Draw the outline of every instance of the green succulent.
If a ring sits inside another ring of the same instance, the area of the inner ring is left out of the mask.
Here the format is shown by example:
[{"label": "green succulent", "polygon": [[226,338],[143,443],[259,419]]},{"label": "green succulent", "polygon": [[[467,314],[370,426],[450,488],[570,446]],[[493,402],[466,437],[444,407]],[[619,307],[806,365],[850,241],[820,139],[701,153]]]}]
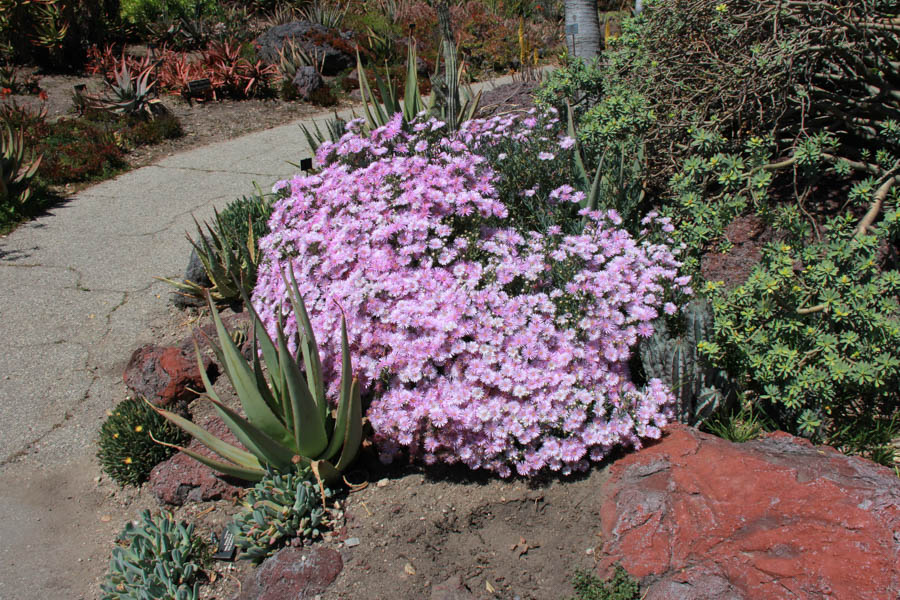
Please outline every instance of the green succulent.
[{"label": "green succulent", "polygon": [[640,344],[640,355],[643,368],[648,377],[661,379],[674,394],[676,401],[676,418],[682,423],[697,426],[718,411],[731,406],[736,398],[735,388],[724,371],[710,365],[701,354],[701,349],[709,345],[714,336],[712,307],[706,300],[697,298],[691,301],[684,311],[685,328],[681,335],[673,337],[662,318],[654,324],[655,332]]},{"label": "green succulent", "polygon": [[320,495],[311,480],[313,474],[310,468],[306,467],[284,473],[268,472],[244,498],[242,511],[236,515],[229,529],[234,536],[236,546],[242,550],[239,558],[261,561],[293,538],[311,540],[319,537],[328,521],[322,498],[332,497],[331,489],[323,488]]},{"label": "green succulent", "polygon": [[158,100],[151,99],[150,94],[157,81],[150,81],[151,68],[147,68],[135,77],[131,73],[123,58],[121,69],[115,70],[115,82],[108,84],[112,95],[110,99],[101,102],[101,107],[117,114],[131,115],[140,114],[153,118],[155,107],[159,104]]},{"label": "green succulent", "polygon": [[127,485],[138,486],[146,480],[153,467],[173,454],[173,449],[154,442],[153,438],[172,444],[178,444],[187,441],[187,436],[156,413],[144,399],[126,399],[118,404],[108,415],[100,430],[97,455],[103,471],[123,487]]},{"label": "green succulent", "polygon": [[209,289],[195,282],[160,278],[188,296],[204,298],[207,290],[217,303],[232,303],[241,300],[241,286],[249,288],[255,286],[260,255],[257,246],[258,240],[268,233],[268,219],[272,209],[270,197],[260,193],[249,197],[244,197],[231,203],[220,213],[216,212],[213,224],[205,223],[206,230],[195,220],[198,234],[195,240],[188,234],[188,240],[195,250],[212,285]]},{"label": "green succulent", "polygon": [[[303,361],[303,368],[290,353],[282,326],[278,324],[276,340],[271,338],[244,291],[246,305],[251,312],[253,325],[252,364],[248,364],[231,338],[209,296],[207,297],[220,345],[210,344],[239,398],[246,416],[242,416],[222,403],[202,370],[206,394],[225,423],[247,450],[240,449],[217,438],[187,419],[162,409],[156,409],[159,413],[197,439],[225,461],[213,459],[184,448],[178,448],[203,463],[222,473],[251,481],[261,480],[269,469],[284,471],[296,464],[309,465],[318,479],[331,482],[340,480],[340,474],[354,459],[361,443],[362,421],[359,383],[353,376],[346,325],[342,318],[342,361],[340,395],[336,413],[332,414],[325,393],[325,383],[315,338],[305,306],[291,273],[290,277],[289,298],[298,323],[297,345]],[[262,369],[259,348],[266,366]]]},{"label": "green succulent", "polygon": [[32,195],[31,183],[41,162],[42,156],[35,158],[30,156],[26,157],[26,146],[22,129],[14,131],[5,123],[3,134],[0,138],[0,218],[4,213],[15,214],[23,207],[27,205]]},{"label": "green succulent", "polygon": [[119,544],[113,549],[109,570],[101,586],[102,600],[200,600],[198,575],[202,570],[202,557],[207,548],[202,539],[194,535],[194,526],[183,523],[176,523],[171,513],[165,512],[154,518],[147,509],[141,513],[140,522],[129,522],[119,536]]}]

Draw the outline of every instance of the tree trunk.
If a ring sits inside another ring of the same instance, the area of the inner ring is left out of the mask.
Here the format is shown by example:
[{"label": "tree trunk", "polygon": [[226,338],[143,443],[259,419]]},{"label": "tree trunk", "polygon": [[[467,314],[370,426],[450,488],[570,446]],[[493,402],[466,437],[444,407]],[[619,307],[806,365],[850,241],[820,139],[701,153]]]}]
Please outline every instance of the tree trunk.
[{"label": "tree trunk", "polygon": [[601,49],[601,36],[598,13],[597,0],[565,0],[565,19],[567,48],[570,56],[579,57],[589,60],[597,56]]}]

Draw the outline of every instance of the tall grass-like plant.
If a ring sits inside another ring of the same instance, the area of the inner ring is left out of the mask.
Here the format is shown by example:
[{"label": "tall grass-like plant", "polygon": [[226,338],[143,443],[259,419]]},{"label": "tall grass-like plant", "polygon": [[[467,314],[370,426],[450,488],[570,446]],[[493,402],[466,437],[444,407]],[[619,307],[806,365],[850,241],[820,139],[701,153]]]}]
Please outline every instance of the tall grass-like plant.
[{"label": "tall grass-like plant", "polygon": [[4,123],[2,134],[0,138],[0,223],[14,218],[22,212],[29,204],[33,197],[32,184],[42,159],[42,156],[33,157],[26,147],[23,131],[19,129],[15,130],[11,129],[8,123]]}]

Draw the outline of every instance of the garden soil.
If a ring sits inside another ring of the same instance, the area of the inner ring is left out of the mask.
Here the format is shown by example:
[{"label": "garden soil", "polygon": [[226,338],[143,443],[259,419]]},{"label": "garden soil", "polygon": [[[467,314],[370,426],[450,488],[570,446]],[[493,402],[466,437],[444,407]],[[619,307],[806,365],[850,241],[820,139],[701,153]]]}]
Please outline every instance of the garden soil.
[{"label": "garden soil", "polygon": [[[120,489],[99,471],[93,439],[106,411],[124,397],[121,374],[131,352],[141,344],[178,345],[206,316],[177,311],[167,304],[168,288],[151,278],[160,272],[135,273],[142,256],[164,248],[151,244],[181,239],[191,213],[177,215],[154,231],[151,213],[129,213],[133,229],[114,239],[124,247],[97,258],[103,269],[90,274],[66,265],[65,231],[56,249],[45,237],[66,214],[107,214],[115,220],[119,208],[101,193],[88,190],[0,240],[2,336],[9,344],[0,374],[3,416],[0,469],[0,511],[5,522],[0,529],[0,600],[86,600],[100,597],[99,587],[118,531],[144,509],[160,509],[148,489]],[[329,539],[317,542],[340,551],[345,568],[322,598],[430,598],[430,590],[456,575],[476,598],[560,599],[570,593],[573,570],[594,564],[593,549],[599,545],[599,502],[606,471],[600,467],[584,477],[549,481],[500,480],[454,469],[424,469],[415,465],[381,466],[370,451],[350,478],[365,487],[340,497],[343,513]],[[131,159],[138,166],[171,153],[298,119],[303,108],[270,103],[212,103],[181,107],[177,98],[172,107],[189,135]],[[239,507],[233,500],[191,504],[174,510],[177,517],[195,523],[202,536],[219,533]],[[202,598],[232,599],[254,567],[246,562],[213,564]],[[218,172],[195,170],[206,186],[226,189],[212,198],[220,202],[246,191],[217,182]],[[118,266],[119,252],[136,248],[127,282],[102,280]],[[65,101],[55,101],[75,83],[60,76],[47,104],[51,116],[64,114]],[[523,91],[521,86],[492,94],[510,111],[512,99]],[[189,170],[185,167],[153,166],[157,177]],[[164,252],[187,260],[187,242]],[[209,407],[195,401],[194,414],[201,417]],[[80,230],[72,232],[79,241],[95,234]],[[68,226],[93,227],[92,223],[70,222]],[[96,237],[110,235],[100,225]],[[71,356],[89,355],[83,364]],[[133,246],[131,237],[147,240]],[[249,142],[248,157],[257,149]]]}]

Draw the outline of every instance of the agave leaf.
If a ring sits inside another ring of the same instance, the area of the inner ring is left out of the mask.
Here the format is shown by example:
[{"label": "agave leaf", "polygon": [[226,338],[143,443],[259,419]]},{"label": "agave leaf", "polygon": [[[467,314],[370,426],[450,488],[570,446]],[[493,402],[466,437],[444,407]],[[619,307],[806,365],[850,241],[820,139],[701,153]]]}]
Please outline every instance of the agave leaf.
[{"label": "agave leaf", "polygon": [[[216,437],[200,426],[172,412],[153,406],[155,411],[170,422],[177,426],[218,455],[240,467],[248,469],[262,469],[262,465],[256,456],[249,452],[241,449]],[[185,452],[185,449],[169,444],[170,447],[175,447]]]},{"label": "agave leaf", "polygon": [[390,77],[389,70],[386,63],[385,68],[385,72],[387,76],[387,80],[383,79],[379,74],[377,69],[373,69],[375,80],[380,93],[383,105],[382,120],[377,124],[381,126],[385,125],[395,113],[401,111],[401,106],[397,99],[397,94],[393,83]]},{"label": "agave leaf", "polygon": [[574,122],[573,111],[568,99],[566,103],[567,109],[567,135],[574,140],[575,144],[574,148],[575,162],[575,177],[578,188],[586,192],[589,190],[589,176],[582,157],[581,147],[578,141],[577,133]]},{"label": "agave leaf", "polygon": [[343,446],[347,431],[347,421],[350,415],[352,369],[346,325],[346,321],[342,316],[342,362],[341,385],[339,400],[335,424],[329,445],[323,456],[326,460],[331,460]]},{"label": "agave leaf", "polygon": [[278,469],[284,469],[290,467],[295,452],[293,448],[281,444],[274,440],[250,422],[220,402],[210,399],[223,421],[239,440],[246,447],[256,456],[262,458],[270,465]]},{"label": "agave leaf", "polygon": [[295,447],[300,455],[310,457],[317,457],[326,447],[328,442],[323,420],[320,418],[318,408],[312,397],[296,362],[289,359],[290,354],[279,326],[278,337],[279,353],[282,358],[281,368],[286,386],[286,391],[292,407]]},{"label": "agave leaf", "polygon": [[265,470],[261,468],[258,469],[238,466],[233,464],[215,460],[186,448],[175,446],[170,446],[175,448],[218,472],[244,480],[253,482],[261,480],[265,474]]},{"label": "agave leaf", "polygon": [[289,297],[294,313],[299,336],[299,345],[303,357],[306,376],[310,394],[319,408],[320,419],[323,423],[328,413],[328,404],[325,396],[324,379],[318,347],[305,304],[299,291],[292,269],[288,269],[287,277],[283,271],[282,277],[289,280]]},{"label": "agave leaf", "polygon": [[228,333],[218,313],[213,304],[212,299],[208,297],[208,301],[215,324],[223,359],[223,366],[239,397],[245,413],[250,421],[258,425],[260,429],[277,441],[287,446],[293,446],[293,435],[286,429],[277,416],[271,409],[257,386],[255,374],[243,357]]},{"label": "agave leaf", "polygon": [[387,120],[381,108],[380,103],[376,102],[371,89],[368,83],[359,53],[357,51],[357,69],[361,95],[363,99],[368,125],[373,128],[385,123]]},{"label": "agave leaf", "polygon": [[416,63],[415,39],[413,37],[408,44],[408,53],[406,82],[404,96],[404,114],[407,122],[411,121],[415,118],[417,114],[423,110],[423,103],[419,93]]},{"label": "agave leaf", "polygon": [[354,379],[351,388],[348,405],[348,412],[345,427],[344,440],[341,455],[336,466],[337,471],[342,471],[346,469],[356,457],[361,444],[362,434],[361,394],[358,380]]}]

